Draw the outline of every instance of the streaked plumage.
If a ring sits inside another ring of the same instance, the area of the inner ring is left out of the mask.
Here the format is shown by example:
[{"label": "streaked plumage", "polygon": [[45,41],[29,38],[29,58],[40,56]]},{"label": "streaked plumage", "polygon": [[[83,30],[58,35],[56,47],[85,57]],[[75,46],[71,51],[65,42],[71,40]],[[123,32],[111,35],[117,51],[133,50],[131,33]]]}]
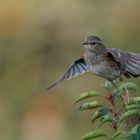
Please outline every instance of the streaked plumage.
[{"label": "streaked plumage", "polygon": [[68,70],[60,77],[60,79],[48,87],[47,90],[48,90],[53,87],[59,84],[60,83],[61,83],[66,80],[68,80],[79,75],[84,74],[84,73],[89,71],[83,57],[82,57],[78,59],[73,63],[75,64],[72,64]]},{"label": "streaked plumage", "polygon": [[140,55],[132,52],[125,51],[125,52],[118,49],[112,48],[106,48],[102,41],[99,37],[91,35],[92,36],[87,37],[85,41],[82,43],[85,47],[85,51],[84,55],[75,61],[70,67],[60,78],[60,79],[48,87],[47,90],[48,90],[53,87],[64,81],[85,73],[86,72],[90,72],[95,74],[101,77],[105,78],[113,83],[113,80],[116,80],[117,78],[121,78],[122,75],[128,78],[129,78],[132,76],[136,78],[136,77],[140,76]]}]

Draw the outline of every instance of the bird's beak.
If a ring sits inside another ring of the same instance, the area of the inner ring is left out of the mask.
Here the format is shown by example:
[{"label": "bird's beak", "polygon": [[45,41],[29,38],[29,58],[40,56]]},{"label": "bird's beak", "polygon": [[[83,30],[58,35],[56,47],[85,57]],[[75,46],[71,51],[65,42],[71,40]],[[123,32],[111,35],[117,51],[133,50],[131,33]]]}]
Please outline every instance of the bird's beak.
[{"label": "bird's beak", "polygon": [[83,45],[87,45],[87,41],[83,41],[82,44]]}]

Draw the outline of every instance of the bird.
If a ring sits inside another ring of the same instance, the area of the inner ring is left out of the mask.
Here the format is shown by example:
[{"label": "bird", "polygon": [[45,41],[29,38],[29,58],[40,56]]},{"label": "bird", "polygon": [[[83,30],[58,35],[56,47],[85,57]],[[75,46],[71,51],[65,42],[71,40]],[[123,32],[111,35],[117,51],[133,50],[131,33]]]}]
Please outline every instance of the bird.
[{"label": "bird", "polygon": [[82,43],[83,44],[81,45],[85,47],[85,51],[83,55],[74,61],[74,62],[62,76],[55,82],[46,88],[46,90],[48,90],[52,88],[65,81],[88,72],[92,73],[103,78],[104,78],[112,83],[115,88],[117,89],[117,87],[114,81],[117,79],[123,80],[123,77],[127,77],[128,78],[133,77],[135,78],[140,77],[140,54],[128,51],[123,51],[119,49],[113,48],[107,48],[104,44],[102,40],[97,36],[93,35],[89,35]]}]

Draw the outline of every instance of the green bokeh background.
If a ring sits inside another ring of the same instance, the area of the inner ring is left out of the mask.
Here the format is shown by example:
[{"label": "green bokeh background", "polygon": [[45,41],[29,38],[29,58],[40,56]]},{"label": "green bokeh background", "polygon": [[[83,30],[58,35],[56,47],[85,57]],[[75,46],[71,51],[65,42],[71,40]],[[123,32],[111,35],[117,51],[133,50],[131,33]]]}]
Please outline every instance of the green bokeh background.
[{"label": "green bokeh background", "polygon": [[[86,36],[92,34],[100,36],[108,47],[119,48],[123,50],[128,50],[140,53],[140,0],[57,0],[7,0],[1,0],[0,3],[0,139],[3,140],[78,140],[85,133],[95,128],[95,125],[90,124],[90,116],[93,113],[88,111],[84,112],[78,112],[78,106],[72,106],[73,99],[82,92],[92,90],[98,90],[102,92],[101,85],[105,80],[89,73],[66,82],[55,88],[47,92],[44,89],[58,78],[69,66],[77,57],[83,53],[84,49],[81,45],[81,43]],[[130,79],[139,86],[140,86],[139,79]]]}]

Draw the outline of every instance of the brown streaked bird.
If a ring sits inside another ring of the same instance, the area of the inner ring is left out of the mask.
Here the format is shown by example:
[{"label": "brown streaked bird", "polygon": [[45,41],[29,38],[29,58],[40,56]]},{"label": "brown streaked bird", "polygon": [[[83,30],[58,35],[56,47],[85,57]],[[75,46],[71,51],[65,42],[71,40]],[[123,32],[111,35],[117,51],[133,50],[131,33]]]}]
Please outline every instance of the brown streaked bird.
[{"label": "brown streaked bird", "polygon": [[114,82],[114,80],[116,80],[118,78],[122,79],[122,76],[124,76],[128,78],[132,77],[131,76],[136,78],[136,77],[140,76],[140,55],[132,52],[126,51],[122,51],[118,49],[112,48],[106,48],[103,42],[99,37],[92,35],[90,36],[88,36],[82,44],[83,45],[85,46],[85,52],[81,57],[74,61],[74,62],[70,67],[56,82],[49,86],[46,90],[48,90],[61,83],[72,78],[85,73],[88,72],[89,72],[93,73],[110,81],[111,81],[114,87],[117,88]]}]

